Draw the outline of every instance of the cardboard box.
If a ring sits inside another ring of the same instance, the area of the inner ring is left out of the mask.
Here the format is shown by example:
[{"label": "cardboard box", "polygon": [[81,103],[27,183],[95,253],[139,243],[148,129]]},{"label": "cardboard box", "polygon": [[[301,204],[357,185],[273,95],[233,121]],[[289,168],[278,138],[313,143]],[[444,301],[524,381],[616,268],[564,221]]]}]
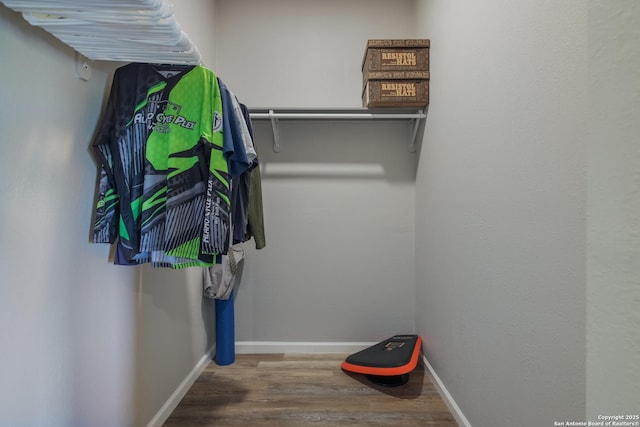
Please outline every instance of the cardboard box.
[{"label": "cardboard box", "polygon": [[367,45],[362,63],[362,68],[364,79],[367,80],[367,73],[375,71],[429,71],[429,57],[430,39],[400,39],[398,40],[368,40]]},{"label": "cardboard box", "polygon": [[364,58],[362,64],[363,79],[362,98],[362,105],[367,108],[372,107],[423,107],[429,104],[429,55],[430,39],[399,39],[397,40],[368,40]]},{"label": "cardboard box", "polygon": [[373,80],[369,79],[365,84],[362,94],[362,104],[364,108],[377,107],[423,107],[429,104],[429,79],[423,79],[417,80],[393,79]]}]

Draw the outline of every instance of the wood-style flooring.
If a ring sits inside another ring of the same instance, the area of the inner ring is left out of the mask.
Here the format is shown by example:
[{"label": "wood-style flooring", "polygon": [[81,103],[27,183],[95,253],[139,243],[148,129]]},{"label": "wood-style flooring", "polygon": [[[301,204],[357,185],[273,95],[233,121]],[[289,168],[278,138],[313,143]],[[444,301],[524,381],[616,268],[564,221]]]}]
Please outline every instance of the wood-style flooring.
[{"label": "wood-style flooring", "polygon": [[454,427],[458,426],[421,364],[411,373],[408,384],[395,387],[385,387],[372,384],[363,375],[346,373],[339,367],[347,354],[260,354],[255,355],[236,355],[235,363],[225,366],[219,366],[212,362],[206,368],[165,423],[164,427],[191,426],[241,427],[254,426],[275,427],[298,426],[321,426],[404,427],[429,426]]}]

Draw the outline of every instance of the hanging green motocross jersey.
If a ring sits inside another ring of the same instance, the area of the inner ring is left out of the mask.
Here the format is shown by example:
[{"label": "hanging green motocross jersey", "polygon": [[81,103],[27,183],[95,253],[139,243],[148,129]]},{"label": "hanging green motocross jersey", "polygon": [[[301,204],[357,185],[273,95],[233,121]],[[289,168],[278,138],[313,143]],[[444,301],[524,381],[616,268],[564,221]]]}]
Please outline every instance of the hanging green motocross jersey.
[{"label": "hanging green motocross jersey", "polygon": [[94,242],[118,242],[119,263],[145,263],[176,268],[213,265],[216,254],[226,253],[229,241],[229,179],[227,162],[223,152],[222,103],[217,78],[213,72],[201,66],[171,66],[165,67],[134,63],[116,70],[106,110],[93,144],[102,166],[94,231]]}]

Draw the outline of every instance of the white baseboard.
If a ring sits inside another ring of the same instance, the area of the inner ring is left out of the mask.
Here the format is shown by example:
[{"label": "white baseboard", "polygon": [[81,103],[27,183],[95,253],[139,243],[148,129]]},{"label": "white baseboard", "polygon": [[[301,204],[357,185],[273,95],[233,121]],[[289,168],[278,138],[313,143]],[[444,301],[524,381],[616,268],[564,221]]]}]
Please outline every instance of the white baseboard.
[{"label": "white baseboard", "polygon": [[197,363],[191,371],[184,379],[173,393],[147,425],[147,427],[161,427],[178,405],[182,399],[207,366],[215,353],[215,343]]},{"label": "white baseboard", "polygon": [[240,341],[235,343],[235,349],[237,354],[255,354],[278,353],[346,353],[350,354],[359,351],[377,343],[374,342],[281,342],[259,341]]},{"label": "white baseboard", "polygon": [[461,410],[436,373],[424,355],[422,353],[422,360],[423,364],[427,369],[432,378],[437,389],[459,426],[464,427],[472,427],[470,423],[466,418]]}]

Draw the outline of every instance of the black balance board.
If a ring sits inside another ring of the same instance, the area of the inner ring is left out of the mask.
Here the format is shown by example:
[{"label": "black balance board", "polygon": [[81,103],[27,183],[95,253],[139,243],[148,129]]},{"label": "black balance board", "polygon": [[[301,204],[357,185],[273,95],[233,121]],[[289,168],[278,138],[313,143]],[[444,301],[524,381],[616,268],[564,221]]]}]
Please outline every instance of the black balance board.
[{"label": "black balance board", "polygon": [[396,335],[390,338],[351,355],[341,364],[341,368],[347,371],[366,375],[369,380],[376,384],[387,386],[395,386],[405,384],[409,378],[409,373],[416,368],[419,357],[422,340],[418,335]]}]

